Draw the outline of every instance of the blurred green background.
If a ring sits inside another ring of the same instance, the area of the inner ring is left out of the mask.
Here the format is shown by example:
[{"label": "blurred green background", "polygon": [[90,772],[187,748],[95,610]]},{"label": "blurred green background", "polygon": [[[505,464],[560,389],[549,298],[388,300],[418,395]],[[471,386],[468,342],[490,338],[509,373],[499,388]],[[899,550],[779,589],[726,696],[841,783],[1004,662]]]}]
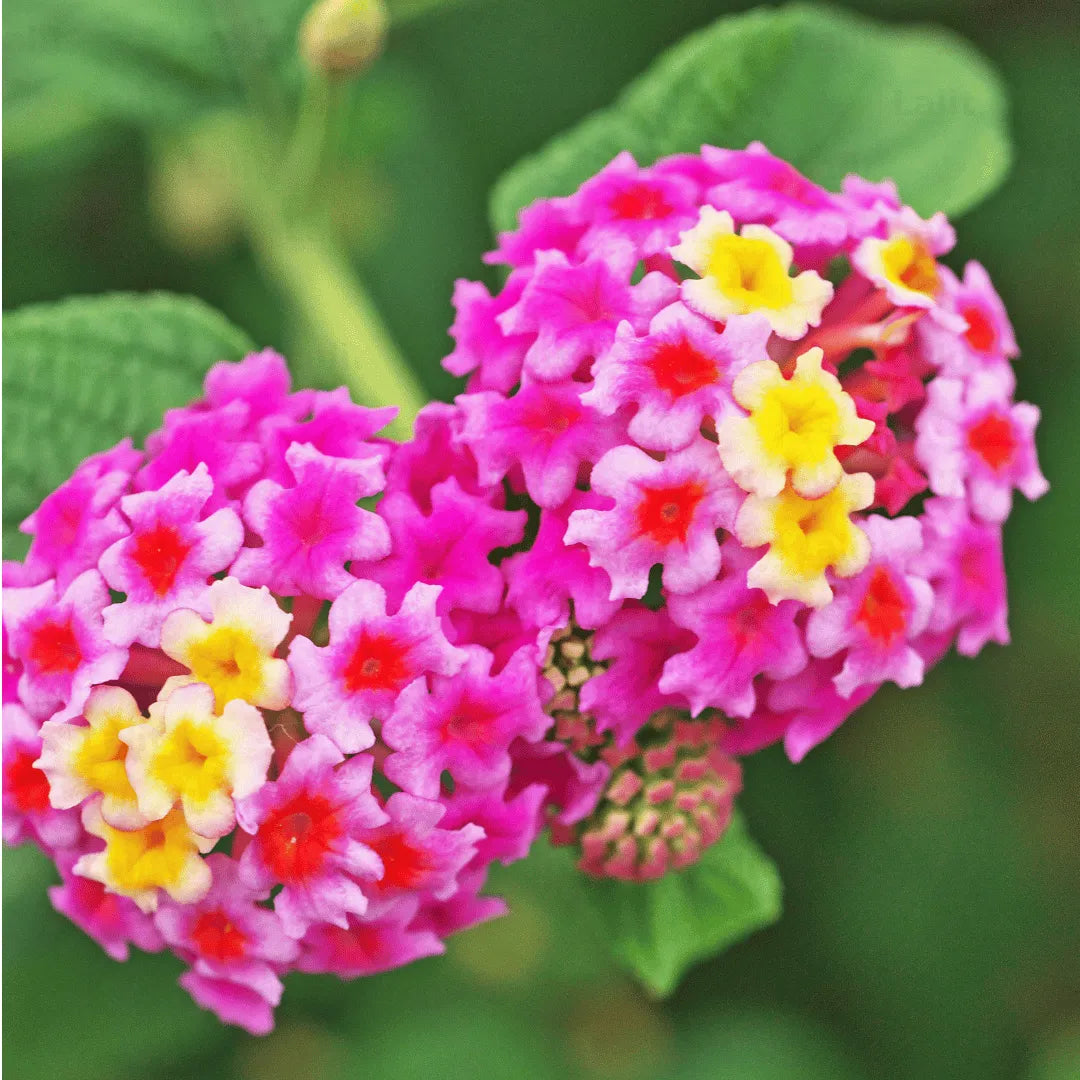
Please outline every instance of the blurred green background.
[{"label": "blurred green background", "polygon": [[[329,978],[291,977],[275,1035],[256,1041],[199,1012],[175,984],[179,963],[158,955],[116,965],[47,905],[50,868],[31,851],[4,855],[4,1040],[11,1077],[57,1080],[512,1078],[803,1080],[1076,1080],[1080,1075],[1080,663],[1080,482],[1076,473],[1080,403],[1080,23],[1072,0],[1046,5],[919,0],[847,5],[893,21],[934,20],[968,37],[994,62],[1010,88],[1016,164],[1004,187],[960,222],[956,262],[975,256],[988,266],[1017,326],[1019,394],[1043,407],[1039,444],[1052,493],[1035,507],[1020,501],[1007,531],[1014,644],[968,661],[950,657],[915,691],[885,690],[798,768],[773,749],[749,759],[743,807],[754,834],[782,868],[787,910],[780,923],[693,972],[671,1000],[653,1004],[615,968],[564,853],[546,851],[495,876],[514,914],[451,941],[449,955],[348,985]],[[737,6],[701,0],[661,4],[615,0],[477,0],[435,7],[393,27],[386,54],[353,89],[340,143],[342,167],[329,180],[336,227],[395,336],[431,395],[451,395],[455,384],[441,372],[453,278],[485,276],[478,258],[490,246],[486,194],[502,169],[611,97],[667,45]],[[168,123],[150,138],[133,122],[73,123],[71,99],[4,133],[5,309],[75,293],[163,288],[198,295],[219,307],[258,341],[287,351],[305,382],[336,380],[251,255],[213,166],[215,131]],[[38,0],[7,0],[4,62],[15,85],[27,67],[23,34],[42,8]],[[99,0],[104,19],[122,1]]]}]

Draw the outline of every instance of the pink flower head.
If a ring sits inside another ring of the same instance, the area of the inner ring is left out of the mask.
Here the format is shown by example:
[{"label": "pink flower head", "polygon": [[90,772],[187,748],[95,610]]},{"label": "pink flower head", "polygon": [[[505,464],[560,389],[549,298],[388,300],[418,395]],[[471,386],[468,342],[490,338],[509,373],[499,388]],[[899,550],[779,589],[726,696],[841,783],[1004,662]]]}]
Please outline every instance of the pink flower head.
[{"label": "pink flower head", "polygon": [[579,509],[599,509],[606,506],[607,500],[587,492],[574,492],[562,507],[542,516],[538,533],[530,549],[510,557],[502,566],[508,581],[507,601],[531,625],[542,628],[558,628],[568,624],[573,604],[573,616],[578,625],[589,629],[603,626],[621,606],[620,600],[610,598],[610,579],[605,571],[589,564],[589,551],[584,545],[564,542],[570,514]]},{"label": "pink flower head", "polygon": [[439,612],[443,615],[456,608],[491,614],[499,608],[504,588],[502,577],[489,558],[495,549],[514,545],[522,535],[526,516],[524,512],[498,509],[483,498],[466,493],[453,477],[437,484],[431,493],[431,513],[423,514],[403,492],[385,497],[377,510],[388,525],[392,542],[392,554],[379,562],[354,564],[351,571],[358,576],[368,577],[383,586],[392,605],[399,605],[410,587],[419,581],[440,585]]},{"label": "pink flower head", "polygon": [[573,491],[583,467],[595,461],[618,442],[616,425],[598,414],[583,401],[576,384],[527,383],[511,398],[490,392],[458,396],[457,403],[466,419],[459,439],[472,450],[478,464],[481,483],[494,485],[516,467],[522,468],[526,490],[536,503],[545,508],[559,507]]},{"label": "pink flower head", "polygon": [[132,475],[142,456],[131,448],[131,440],[125,440],[111,451],[93,456],[82,463],[68,480],[44,499],[40,507],[21,524],[20,530],[34,536],[25,562],[28,568],[42,577],[55,575],[59,589],[64,589],[79,573],[95,568],[102,553],[127,532],[126,524],[116,508],[121,495],[129,488]]},{"label": "pink flower head", "polygon": [[671,171],[639,168],[631,154],[622,152],[592,178],[584,183],[572,201],[579,216],[589,225],[578,246],[584,254],[605,253],[618,243],[631,242],[639,255],[646,257],[664,251],[677,241],[679,232],[693,224],[697,216],[697,192],[695,183]]},{"label": "pink flower head", "polygon": [[70,848],[79,842],[80,832],[78,817],[70,811],[55,809],[50,801],[50,785],[46,774],[34,766],[41,754],[42,741],[38,725],[20,704],[12,702],[3,704],[2,770],[3,838],[8,845],[17,845],[26,841],[35,842],[47,852]]},{"label": "pink flower head", "polygon": [[847,699],[859,686],[876,686],[890,680],[903,688],[921,684],[924,671],[923,659],[910,643],[925,630],[935,597],[926,579],[913,571],[921,557],[923,543],[921,522],[912,516],[892,520],[872,515],[864,526],[871,545],[871,560],[861,573],[838,584],[833,603],[812,613],[806,627],[807,646],[816,657],[830,657],[844,651],[844,665],[833,681],[839,694]]},{"label": "pink flower head", "polygon": [[103,578],[95,569],[82,572],[62,593],[52,579],[34,587],[4,589],[4,622],[9,634],[12,656],[24,666],[18,685],[18,695],[32,716],[65,719],[78,715],[93,685],[115,679],[125,667],[127,650],[113,645],[104,634],[103,611],[111,600]]},{"label": "pink flower head", "polygon": [[685,695],[695,716],[712,707],[734,717],[749,717],[755,705],[754,679],[763,674],[779,680],[795,674],[806,665],[807,656],[802,633],[794,622],[802,606],[789,599],[773,606],[761,590],[748,587],[746,577],[755,557],[730,539],[723,547],[724,568],[718,581],[711,582],[690,596],[672,596],[669,607],[674,622],[698,635],[694,648],[668,658],[658,685],[662,692]]},{"label": "pink flower head", "polygon": [[245,547],[232,571],[245,585],[271,585],[279,595],[306,595],[332,600],[354,580],[344,567],[351,560],[379,559],[390,552],[390,535],[385,523],[375,514],[356,506],[357,502],[380,491],[384,482],[383,468],[377,457],[355,459],[329,457],[305,443],[293,443],[284,455],[294,478],[290,488],[266,478],[253,486],[244,499],[244,517],[250,529],[264,541],[261,547]]},{"label": "pink flower head", "polygon": [[1001,393],[1000,381],[988,372],[977,372],[966,382],[945,376],[934,380],[927,391],[927,405],[916,421],[915,452],[927,475],[934,494],[958,498],[966,496],[976,516],[993,524],[1005,521],[1011,510],[1014,486],[1032,501],[1042,496],[1049,486],[1037,463],[1033,434],[1040,415],[1038,408],[1026,402],[1014,403]]},{"label": "pink flower head", "polygon": [[430,693],[422,681],[413,682],[399,696],[395,710],[383,727],[383,738],[393,752],[383,766],[388,777],[407,791],[432,799],[439,793],[442,771],[448,771],[454,781],[475,787],[489,786],[505,779],[511,770],[509,747],[516,737],[532,741],[541,739],[552,722],[541,708],[537,690],[535,650],[525,648],[516,653],[498,675],[491,676],[493,654],[477,646],[468,646],[466,663],[455,677],[434,677]]},{"label": "pink flower head", "polygon": [[924,530],[923,574],[930,580],[935,596],[928,627],[931,632],[957,634],[957,651],[966,656],[975,656],[989,640],[1004,645],[1009,643],[1005,573],[1000,525],[983,523],[973,516],[962,499],[933,498],[927,500],[923,522]]},{"label": "pink flower head", "polygon": [[417,894],[436,900],[446,900],[459,889],[458,875],[474,855],[484,830],[471,822],[453,830],[441,826],[446,810],[440,802],[401,791],[391,795],[385,806],[388,822],[364,834],[364,842],[378,855],[383,867],[382,876],[365,886],[372,903],[372,917],[378,917],[402,898]]},{"label": "pink flower head", "polygon": [[435,611],[440,587],[419,582],[412,586],[393,615],[388,614],[386,594],[382,587],[371,581],[356,581],[332,603],[329,615],[329,644],[320,649],[309,638],[297,637],[292,644],[289,661],[296,682],[293,705],[304,712],[307,730],[328,736],[343,753],[354,753],[369,748],[375,741],[373,722],[387,719],[401,690],[430,674],[453,676],[463,665],[467,654],[449,644]]},{"label": "pink flower head", "polygon": [[120,646],[137,642],[155,649],[159,644],[162,618],[177,607],[199,608],[210,576],[228,567],[243,543],[244,530],[237,513],[225,507],[203,519],[204,508],[213,493],[213,483],[205,464],[200,464],[192,475],[180,470],[158,490],[126,495],[119,501],[131,531],[103,553],[99,564],[107,585],[126,595],[124,600],[105,609],[104,620],[107,637]]},{"label": "pink flower head", "polygon": [[413,927],[419,904],[418,898],[412,897],[391,905],[377,918],[349,916],[348,925],[344,928],[328,924],[316,924],[309,929],[302,942],[303,951],[297,965],[300,971],[315,973],[332,973],[344,980],[379,973],[445,951],[441,936],[431,929]]},{"label": "pink flower head", "polygon": [[661,273],[649,273],[636,285],[627,284],[627,262],[634,262],[630,247],[622,247],[606,258],[593,257],[575,266],[559,251],[545,251],[538,253],[534,273],[517,304],[497,318],[504,333],[531,333],[537,336],[524,357],[524,369],[541,381],[556,381],[569,378],[611,347],[618,324],[625,320],[641,333],[647,328],[650,318],[677,296],[678,286]]},{"label": "pink flower head", "polygon": [[506,796],[509,779],[503,784],[493,788],[471,789],[459,784],[445,804],[446,812],[439,824],[445,829],[453,830],[472,823],[482,829],[484,836],[477,842],[476,859],[484,865],[497,859],[505,864],[525,858],[542,826],[542,805],[548,792],[543,784],[530,784],[512,797]]},{"label": "pink flower head", "polygon": [[867,213],[859,214],[840,197],[825,190],[798,172],[792,165],[770,153],[761,142],[752,142],[742,151],[702,147],[702,160],[714,171],[717,181],[708,191],[708,202],[717,208],[729,212],[737,222],[765,223],[790,243],[797,245],[825,244],[839,246],[862,225],[868,225],[872,218]]},{"label": "pink flower head", "polygon": [[684,448],[694,439],[706,418],[716,421],[737,410],[731,396],[731,380],[750,363],[767,358],[766,345],[771,333],[768,323],[758,315],[736,316],[728,321],[722,333],[717,333],[713,323],[695,314],[678,302],[663,309],[652,319],[647,336],[638,338],[629,323],[620,324],[613,348],[598,361],[594,369],[596,383],[581,399],[608,416],[627,406],[637,406],[629,422],[629,435],[639,446],[651,450],[666,451]]},{"label": "pink flower head", "polygon": [[565,538],[567,543],[582,543],[590,552],[590,564],[604,568],[611,577],[611,599],[644,597],[652,566],[662,563],[664,587],[674,593],[690,593],[716,576],[721,558],[716,530],[732,528],[742,495],[728,476],[717,465],[715,446],[701,439],[659,462],[636,447],[622,445],[608,452],[593,469],[591,489],[614,500],[611,509],[580,509],[571,514]]},{"label": "pink flower head", "polygon": [[371,792],[372,757],[362,754],[346,760],[329,739],[315,734],[294,747],[279,777],[236,805],[239,826],[253,837],[241,856],[239,872],[241,880],[255,890],[281,885],[273,906],[287,935],[300,939],[311,923],[322,921],[345,927],[348,913],[363,914],[368,902],[357,880],[377,879],[383,872],[379,857],[361,840],[362,833],[388,819]]}]

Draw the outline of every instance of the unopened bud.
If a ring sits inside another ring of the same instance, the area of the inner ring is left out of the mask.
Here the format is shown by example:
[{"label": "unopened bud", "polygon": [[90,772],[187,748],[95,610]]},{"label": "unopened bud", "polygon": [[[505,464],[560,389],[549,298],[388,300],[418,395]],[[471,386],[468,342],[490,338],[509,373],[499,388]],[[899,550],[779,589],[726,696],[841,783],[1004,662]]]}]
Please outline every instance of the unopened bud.
[{"label": "unopened bud", "polygon": [[300,51],[304,60],[313,71],[331,78],[346,79],[357,75],[366,69],[382,52],[389,20],[383,0],[319,0],[308,12],[300,28]]}]

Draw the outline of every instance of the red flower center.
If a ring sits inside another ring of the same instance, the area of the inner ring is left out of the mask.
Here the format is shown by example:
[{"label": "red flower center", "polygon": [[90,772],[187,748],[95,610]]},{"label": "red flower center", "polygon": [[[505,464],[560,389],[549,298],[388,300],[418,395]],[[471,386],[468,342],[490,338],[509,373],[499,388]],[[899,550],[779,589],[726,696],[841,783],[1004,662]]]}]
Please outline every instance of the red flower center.
[{"label": "red flower center", "polygon": [[636,512],[638,531],[639,535],[645,535],[664,547],[675,542],[685,543],[697,507],[705,495],[705,488],[695,480],[677,486],[645,490]]},{"label": "red flower center", "polygon": [[397,888],[406,889],[413,888],[423,882],[433,868],[433,861],[427,851],[410,843],[408,837],[400,832],[392,830],[367,841],[369,847],[379,855],[384,867],[384,874],[378,884],[383,889]]},{"label": "red flower center", "polygon": [[766,595],[758,590],[754,590],[752,599],[730,616],[730,626],[738,648],[742,648],[759,635],[763,623],[773,609]]},{"label": "red flower center", "polygon": [[531,404],[522,417],[523,425],[537,434],[546,436],[551,439],[566,432],[570,427],[580,419],[581,414],[580,410],[567,403],[549,398],[543,398]]},{"label": "red flower center", "polygon": [[491,742],[496,716],[487,705],[466,699],[460,700],[443,726],[442,735],[444,741],[462,742],[477,748],[485,746]]},{"label": "red flower center", "polygon": [[69,619],[66,623],[47,622],[32,631],[32,638],[28,652],[28,661],[43,674],[49,675],[75,672],[83,660],[80,644]]},{"label": "red flower center", "polygon": [[184,541],[176,527],[159,522],[153,528],[136,536],[131,557],[156,595],[165,596],[172,588],[178,574],[193,545]]},{"label": "red flower center", "polygon": [[193,925],[190,936],[198,950],[204,957],[224,963],[244,956],[247,944],[247,937],[233,923],[228,915],[221,908],[201,913]]},{"label": "red flower center", "polygon": [[19,750],[7,764],[5,770],[5,785],[18,810],[22,813],[39,812],[46,810],[49,805],[49,784],[46,775],[40,770],[33,768],[33,762],[39,757],[35,751]]},{"label": "red flower center", "polygon": [[1001,414],[989,413],[968,430],[967,439],[970,448],[982,458],[991,469],[998,470],[1012,461],[1017,447],[1017,441],[1010,420]]},{"label": "red flower center", "polygon": [[864,628],[871,638],[885,645],[890,645],[906,628],[907,605],[900,590],[885,567],[877,567],[872,575],[869,586],[855,618],[856,622]]},{"label": "red flower center", "polygon": [[676,399],[717,382],[719,374],[716,363],[693,346],[689,341],[683,339],[675,342],[661,342],[648,358],[646,362],[658,388]]},{"label": "red flower center", "polygon": [[625,219],[650,220],[665,217],[672,213],[672,208],[659,190],[646,184],[634,184],[616,193],[608,203],[613,214],[617,217]]},{"label": "red flower center", "polygon": [[303,792],[271,812],[260,827],[257,836],[266,864],[275,876],[284,884],[301,883],[320,874],[329,847],[343,832],[334,808],[324,796]]},{"label": "red flower center", "polygon": [[993,324],[981,308],[972,305],[963,309],[960,314],[969,324],[964,336],[971,348],[980,352],[988,352],[996,345],[997,335]]},{"label": "red flower center", "polygon": [[408,652],[390,633],[372,634],[361,630],[350,658],[343,669],[343,677],[346,690],[351,693],[375,690],[397,690],[403,687],[415,676],[412,667],[408,662]]}]

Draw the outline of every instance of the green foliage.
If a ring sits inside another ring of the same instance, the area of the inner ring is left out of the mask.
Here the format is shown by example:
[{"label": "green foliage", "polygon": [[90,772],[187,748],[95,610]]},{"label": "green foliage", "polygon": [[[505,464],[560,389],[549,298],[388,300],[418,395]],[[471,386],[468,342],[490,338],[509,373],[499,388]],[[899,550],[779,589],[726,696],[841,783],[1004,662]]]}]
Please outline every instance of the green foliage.
[{"label": "green foliage", "polygon": [[896,29],[829,9],[794,4],[780,9],[760,9],[722,20],[676,45],[626,89],[614,105],[588,118],[503,175],[492,194],[491,213],[497,229],[512,228],[518,211],[537,197],[569,194],[620,151],[630,150],[642,164],[674,152],[696,152],[702,143],[738,148],[757,138],[823,185],[836,188],[846,173],[856,172],[872,180],[895,179],[905,200],[925,214],[939,209],[956,214],[976,204],[1003,180],[1010,160],[1003,92],[992,69],[969,45],[945,31],[927,28]]},{"label": "green foliage", "polygon": [[708,849],[700,861],[680,873],[671,873],[654,882],[637,885],[615,882],[597,883],[594,896],[607,921],[614,952],[656,996],[670,995],[689,966],[713,955],[778,919],[781,911],[781,883],[775,866],[749,837],[740,818],[736,817],[723,839]]},{"label": "green foliage", "polygon": [[218,360],[240,358],[251,346],[244,334],[199,300],[165,294],[117,294],[28,307],[6,316],[3,323],[3,467],[4,473],[3,520],[5,556],[18,557],[27,543],[16,530],[18,523],[89,454],[108,448],[127,435],[137,440],[159,426],[164,410],[198,396],[205,371]]}]

